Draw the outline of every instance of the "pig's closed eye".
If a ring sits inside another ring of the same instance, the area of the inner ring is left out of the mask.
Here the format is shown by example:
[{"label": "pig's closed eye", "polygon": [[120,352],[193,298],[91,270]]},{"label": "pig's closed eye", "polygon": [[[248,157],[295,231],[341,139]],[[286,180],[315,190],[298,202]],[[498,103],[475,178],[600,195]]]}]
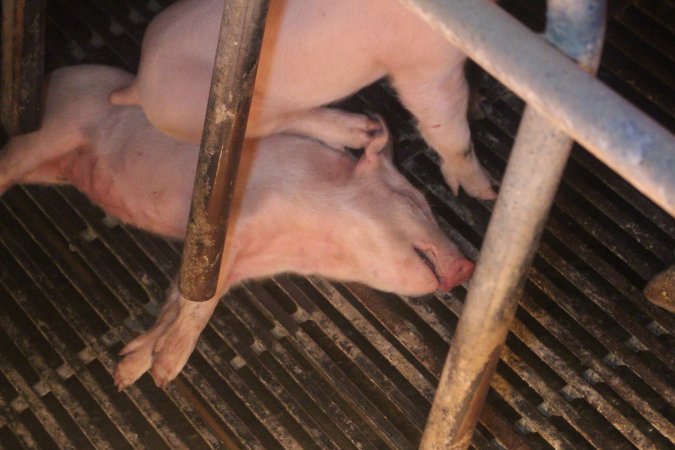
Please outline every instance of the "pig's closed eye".
[{"label": "pig's closed eye", "polygon": [[436,277],[437,279],[438,277],[438,273],[435,265],[432,259],[431,259],[427,253],[417,247],[413,246],[414,251],[415,251],[422,261],[429,267]]}]

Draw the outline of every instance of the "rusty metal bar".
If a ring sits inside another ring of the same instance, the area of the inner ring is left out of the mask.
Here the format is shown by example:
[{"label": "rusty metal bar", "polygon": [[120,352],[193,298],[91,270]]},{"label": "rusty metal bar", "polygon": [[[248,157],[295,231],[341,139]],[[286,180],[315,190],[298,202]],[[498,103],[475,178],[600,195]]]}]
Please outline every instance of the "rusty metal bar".
[{"label": "rusty metal bar", "polygon": [[182,258],[179,282],[179,290],[184,297],[196,301],[209,300],[215,293],[227,230],[228,218],[255,79],[268,8],[269,0],[226,0],[224,9],[206,116],[194,186],[190,216]]},{"label": "rusty metal bar", "polygon": [[592,76],[576,68],[573,62],[543,40],[536,38],[533,33],[496,5],[487,0],[398,0],[412,8],[441,32],[454,44],[548,119],[578,142],[671,215],[675,215],[675,137],[666,130]]},{"label": "rusty metal bar", "polygon": [[[572,140],[541,114],[529,105],[525,111],[481,251],[465,304],[444,366],[421,444],[420,449],[456,449],[468,447],[504,342],[513,318],[527,272],[537,247],[572,145]],[[605,2],[589,0],[548,0],[546,38],[574,59],[585,69],[593,73],[598,67],[604,32]]]},{"label": "rusty metal bar", "polygon": [[21,134],[36,130],[39,126],[41,113],[44,64],[45,0],[3,0],[2,5],[3,16],[2,21],[2,105],[1,118],[3,126],[9,135]]}]

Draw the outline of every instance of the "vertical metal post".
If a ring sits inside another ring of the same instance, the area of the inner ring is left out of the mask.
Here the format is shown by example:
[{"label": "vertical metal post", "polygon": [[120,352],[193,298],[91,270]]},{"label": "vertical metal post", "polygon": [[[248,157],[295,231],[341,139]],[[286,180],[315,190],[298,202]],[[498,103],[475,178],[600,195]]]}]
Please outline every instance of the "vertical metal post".
[{"label": "vertical metal post", "polygon": [[223,15],[210,91],[208,105],[195,180],[190,216],[183,253],[178,289],[185,298],[197,301],[209,300],[215,293],[227,229],[228,218],[255,79],[268,9],[269,0],[225,0]]},{"label": "vertical metal post", "polygon": [[[517,305],[527,271],[534,255],[573,141],[533,109],[528,106],[525,111],[481,251],[476,269],[442,374],[422,440],[420,449],[460,449],[468,446]],[[605,2],[590,0],[548,0],[547,38],[592,73],[597,68],[604,32]]]},{"label": "vertical metal post", "polygon": [[36,130],[39,126],[41,115],[44,61],[45,0],[2,0],[2,75],[1,79],[2,103],[1,119],[3,126],[9,135],[16,135]]}]

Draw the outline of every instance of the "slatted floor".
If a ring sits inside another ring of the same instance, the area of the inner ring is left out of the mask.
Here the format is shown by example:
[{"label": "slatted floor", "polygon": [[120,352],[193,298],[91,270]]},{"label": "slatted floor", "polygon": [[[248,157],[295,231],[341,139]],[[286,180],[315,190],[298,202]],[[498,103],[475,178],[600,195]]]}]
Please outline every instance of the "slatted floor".
[{"label": "slatted floor", "polygon": [[[115,390],[111,374],[123,344],[152,323],[179,262],[180,244],[149,235],[111,220],[71,188],[15,187],[0,200],[0,448],[202,449],[213,448],[416,448],[466,291],[460,287],[448,295],[407,298],[320,279],[284,276],[239,287],[224,297],[183,373],[166,391],[155,388],[147,375],[122,394]],[[640,290],[654,273],[675,262],[675,221],[583,150],[574,150],[471,446],[478,449],[588,449],[674,448],[674,316],[644,301]],[[667,0],[610,1],[612,15],[599,78],[675,132],[675,4]],[[143,31],[149,19],[169,2],[153,0],[48,0],[47,5],[47,69],[90,61],[135,69]],[[492,205],[451,194],[406,114],[383,85],[374,85],[349,102],[347,106],[381,111],[397,134],[402,170],[428,197],[444,229],[475,259]],[[474,71],[481,100],[473,129],[478,154],[495,180],[501,177],[523,105],[517,98],[480,71]],[[501,4],[533,28],[542,27],[541,2],[507,0]]]}]

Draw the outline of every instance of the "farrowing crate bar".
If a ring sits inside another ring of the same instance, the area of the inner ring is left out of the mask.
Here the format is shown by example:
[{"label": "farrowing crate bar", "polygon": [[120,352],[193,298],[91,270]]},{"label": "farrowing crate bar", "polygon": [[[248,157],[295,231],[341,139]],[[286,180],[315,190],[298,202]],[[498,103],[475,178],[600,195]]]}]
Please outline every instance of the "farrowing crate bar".
[{"label": "farrowing crate bar", "polygon": [[182,295],[191,300],[204,301],[212,297],[215,293],[227,231],[229,213],[250,105],[268,8],[269,0],[226,0],[224,9],[201,144],[189,219],[182,259],[179,286]]},{"label": "farrowing crate bar", "polygon": [[2,95],[1,118],[3,127],[10,135],[14,135],[33,131],[39,128],[41,112],[44,56],[45,4],[43,0],[3,0],[2,35],[2,69],[0,90]]},{"label": "farrowing crate bar", "polygon": [[[420,447],[426,450],[467,448],[480,414],[502,347],[512,323],[528,270],[538,246],[551,207],[573,144],[570,138],[531,106],[527,106],[523,115],[481,250],[476,269],[439,383]],[[547,0],[546,38],[578,63],[581,68],[593,74],[597,71],[604,38],[606,7],[605,1],[585,0]]]}]

